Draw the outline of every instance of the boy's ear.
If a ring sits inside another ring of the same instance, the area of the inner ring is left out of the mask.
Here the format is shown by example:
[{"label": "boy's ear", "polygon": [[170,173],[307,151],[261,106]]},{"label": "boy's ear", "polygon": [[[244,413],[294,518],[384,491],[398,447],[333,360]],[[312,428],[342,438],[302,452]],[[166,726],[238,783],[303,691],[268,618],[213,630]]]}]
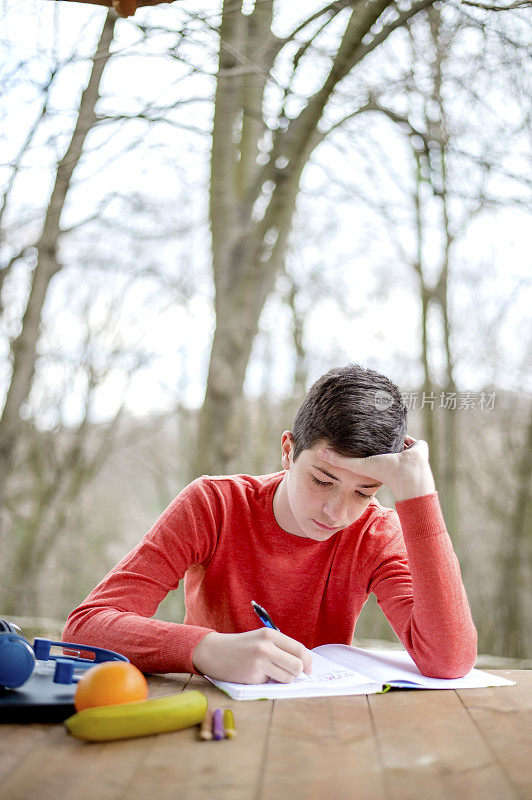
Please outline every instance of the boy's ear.
[{"label": "boy's ear", "polygon": [[291,460],[290,455],[293,450],[293,434],[289,431],[284,431],[282,435],[281,444],[281,456],[282,468],[285,470],[289,470],[291,465]]}]

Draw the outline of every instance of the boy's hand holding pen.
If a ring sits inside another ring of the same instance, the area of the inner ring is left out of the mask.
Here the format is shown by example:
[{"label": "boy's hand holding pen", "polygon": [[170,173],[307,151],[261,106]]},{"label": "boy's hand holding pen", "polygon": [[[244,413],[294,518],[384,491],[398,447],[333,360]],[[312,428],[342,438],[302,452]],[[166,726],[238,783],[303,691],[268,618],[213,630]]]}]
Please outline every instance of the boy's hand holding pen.
[{"label": "boy's hand holding pen", "polygon": [[[236,734],[233,712],[229,709],[225,709],[222,716],[222,710],[218,708],[213,712],[208,708],[205,717],[200,727],[199,738],[203,740],[214,740],[218,741],[225,738],[234,738]],[[279,630],[266,610],[252,599],[251,604],[253,609],[265,627],[280,634]],[[235,634],[231,636],[245,636],[247,634]],[[310,669],[307,668],[309,673],[311,672],[312,662],[310,660]],[[208,673],[213,677],[217,677],[211,673]],[[226,637],[231,635],[225,634]]]},{"label": "boy's hand holding pen", "polygon": [[[222,716],[222,710],[218,708],[213,712],[209,708],[199,730],[199,739],[204,740],[214,740],[218,741],[225,738],[232,738],[236,737],[236,731],[233,713],[230,709],[225,709]],[[310,653],[304,646],[281,633],[266,610],[252,599],[251,604],[253,609],[261,621],[265,628],[275,632],[288,641],[295,644],[299,648],[303,648],[302,658],[307,662],[305,671],[310,674],[312,670],[312,658]],[[257,632],[251,631],[243,634],[214,634],[216,635],[234,638],[248,636]],[[205,671],[212,677],[222,680],[228,680],[227,678],[219,677],[211,671]],[[288,682],[300,674],[301,669],[295,674],[291,674],[290,678],[282,682]],[[244,683],[264,682],[264,678],[262,681],[240,681]],[[195,658],[194,665],[200,670]],[[231,682],[240,682],[231,677]],[[213,634],[208,634],[203,641]],[[258,634],[263,633],[259,629]],[[197,647],[193,654],[196,654]]]},{"label": "boy's hand holding pen", "polygon": [[[255,612],[265,627],[278,631],[280,630],[274,623],[267,611],[261,606],[252,599],[251,604]],[[312,672],[312,659],[310,668],[304,669],[304,672],[309,676]]]},{"label": "boy's hand holding pen", "polygon": [[303,672],[310,674],[312,670],[312,654],[303,644],[280,632],[265,609],[253,601],[251,606],[265,627],[235,634],[212,632],[204,636],[194,650],[192,660],[195,667],[198,671],[214,679],[247,684],[257,684],[266,682],[270,679],[283,683],[289,683]]}]

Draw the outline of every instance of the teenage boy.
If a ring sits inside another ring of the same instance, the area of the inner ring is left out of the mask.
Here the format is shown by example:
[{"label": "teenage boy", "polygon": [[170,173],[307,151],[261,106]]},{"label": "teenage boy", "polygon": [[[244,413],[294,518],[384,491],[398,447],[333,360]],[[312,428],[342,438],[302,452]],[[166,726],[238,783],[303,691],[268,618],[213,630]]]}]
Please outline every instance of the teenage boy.
[{"label": "teenage boy", "polygon": [[[456,558],[441,512],[425,443],[406,435],[406,409],[396,385],[381,374],[355,364],[330,370],[311,387],[297,413],[292,430],[283,432],[281,442],[282,472],[260,476],[200,477],[184,489],[171,503],[152,528],[67,618],[62,640],[107,647],[119,651],[145,672],[194,672],[233,682],[260,683],[270,678],[287,683],[303,671],[310,673],[313,662],[309,649],[324,643],[352,643],[356,620],[369,594],[373,592],[393,629],[424,675],[443,678],[461,677],[475,665],[476,635]],[[151,619],[161,601],[184,578],[186,613],[184,624]],[[252,609],[251,599],[268,609],[279,631],[263,627]],[[373,495],[385,483],[396,500],[396,511],[382,506]]]}]

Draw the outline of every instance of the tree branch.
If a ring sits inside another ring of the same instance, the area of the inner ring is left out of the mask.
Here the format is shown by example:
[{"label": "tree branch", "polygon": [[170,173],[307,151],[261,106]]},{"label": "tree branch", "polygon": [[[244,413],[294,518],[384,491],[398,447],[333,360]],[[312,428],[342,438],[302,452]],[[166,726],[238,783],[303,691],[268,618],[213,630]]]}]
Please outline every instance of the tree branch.
[{"label": "tree branch", "polygon": [[12,169],[2,200],[0,207],[0,229],[7,202],[15,180],[21,167],[22,160],[28,149],[42,121],[47,114],[49,97],[52,84],[58,69],[53,70],[46,84],[43,88],[44,94],[42,105],[40,110],[28,132],[27,136],[20,149],[14,161],[11,165]]},{"label": "tree branch", "polygon": [[0,268],[0,317],[3,312],[3,305],[1,297],[3,284],[5,280],[8,276],[14,264],[20,259],[24,257],[31,246],[25,246],[19,250],[16,254],[12,256],[9,260],[4,266]]},{"label": "tree branch", "polygon": [[272,179],[275,173],[275,161],[281,154],[289,160],[304,158],[307,151],[313,149],[314,145],[320,141],[318,123],[329,100],[338,83],[370,52],[387,38],[393,31],[407,23],[409,19],[433,4],[436,0],[419,0],[397,16],[396,19],[384,26],[380,32],[372,37],[370,42],[363,44],[363,40],[369,33],[373,25],[391,3],[385,0],[368,4],[357,14],[353,13],[333,63],[329,76],[319,91],[311,97],[305,109],[285,127],[277,130],[269,161],[260,172],[255,183],[248,194],[247,203],[254,202],[266,180]]},{"label": "tree branch", "polygon": [[485,10],[498,12],[503,11],[515,10],[521,8],[532,6],[532,0],[517,0],[507,5],[499,6],[492,4],[487,4],[478,2],[474,2],[474,0],[461,0],[461,4],[480,9]]},{"label": "tree branch", "polygon": [[238,114],[242,77],[232,72],[241,62],[236,54],[242,52],[244,20],[239,3],[237,7],[231,8],[229,0],[224,0],[220,36],[219,67],[226,73],[218,76],[214,106],[214,115],[212,137],[210,191],[210,210],[213,264],[215,283],[221,279],[219,264],[223,263],[227,254],[229,232],[233,229],[236,215],[237,197],[237,148],[233,136],[234,127]]},{"label": "tree branch", "polygon": [[146,114],[140,113],[131,115],[123,114],[100,116],[98,119],[98,127],[101,127],[104,123],[124,121],[141,120],[151,123],[164,123],[173,127],[177,128],[198,134],[202,136],[209,136],[210,132],[192,125],[188,125],[168,118],[164,116],[153,116]]},{"label": "tree branch", "polygon": [[[361,1],[359,0],[336,0],[313,14],[301,23],[289,34],[285,37],[277,39],[274,46],[270,51],[270,56],[273,63],[278,55],[285,45],[294,40],[296,36],[310,24],[324,15],[329,15],[328,20],[320,27],[320,31],[332,19],[345,8],[352,7]],[[310,40],[302,45],[307,47],[314,37]]]}]

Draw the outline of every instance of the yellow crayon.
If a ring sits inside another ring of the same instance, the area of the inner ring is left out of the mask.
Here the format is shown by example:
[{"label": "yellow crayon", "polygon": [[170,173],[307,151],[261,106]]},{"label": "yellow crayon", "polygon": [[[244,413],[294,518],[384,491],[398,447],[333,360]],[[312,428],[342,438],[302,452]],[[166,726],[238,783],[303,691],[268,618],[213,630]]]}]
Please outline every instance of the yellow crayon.
[{"label": "yellow crayon", "polygon": [[234,718],[232,710],[228,709],[225,709],[224,714],[224,723],[226,738],[233,738],[236,736],[236,732]]},{"label": "yellow crayon", "polygon": [[200,740],[212,740],[213,736],[212,729],[212,711],[208,708],[206,714],[201,724],[199,735]]}]

